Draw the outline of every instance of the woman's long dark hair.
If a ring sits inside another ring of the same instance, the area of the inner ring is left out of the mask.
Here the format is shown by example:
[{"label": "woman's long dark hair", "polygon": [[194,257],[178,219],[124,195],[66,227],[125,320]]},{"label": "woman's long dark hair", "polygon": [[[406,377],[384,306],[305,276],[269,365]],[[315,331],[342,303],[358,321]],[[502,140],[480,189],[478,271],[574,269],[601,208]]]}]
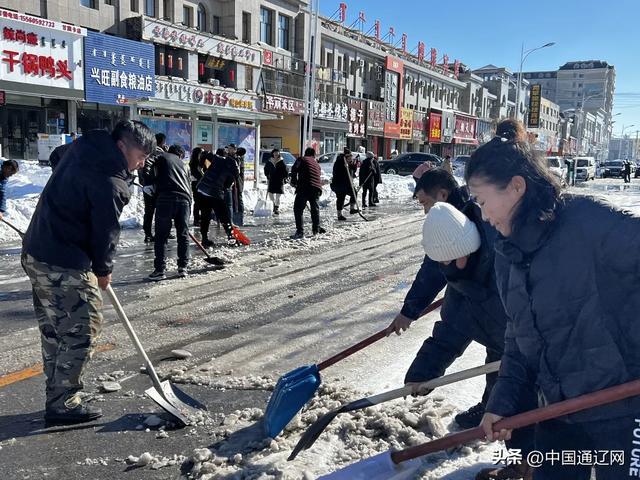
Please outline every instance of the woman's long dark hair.
[{"label": "woman's long dark hair", "polygon": [[203,149],[199,147],[195,147],[192,151],[189,162],[189,166],[192,170],[196,170],[199,168],[200,164],[200,157],[203,150]]},{"label": "woman's long dark hair", "polygon": [[527,141],[526,132],[522,123],[511,119],[500,122],[497,127],[496,135],[492,140],[478,148],[472,155],[465,168],[465,180],[468,184],[473,177],[494,185],[498,188],[505,189],[514,176],[522,176],[526,183],[526,190],[512,219],[512,229],[515,233],[528,219],[536,218],[542,221],[552,220],[559,204],[561,189],[560,183],[549,170],[543,157],[535,153]]}]

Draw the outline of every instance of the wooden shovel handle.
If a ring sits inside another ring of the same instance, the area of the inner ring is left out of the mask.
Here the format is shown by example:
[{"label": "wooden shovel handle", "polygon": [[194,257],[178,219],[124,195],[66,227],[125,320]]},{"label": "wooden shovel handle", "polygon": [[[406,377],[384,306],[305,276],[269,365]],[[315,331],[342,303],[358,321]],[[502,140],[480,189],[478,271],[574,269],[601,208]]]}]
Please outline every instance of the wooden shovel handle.
[{"label": "wooden shovel handle", "polygon": [[[521,428],[569,414],[635,396],[640,395],[640,379],[580,396],[519,414],[511,417],[505,418],[494,424],[494,432],[503,429],[514,429]],[[485,439],[485,433],[481,427],[476,427],[429,442],[402,450],[391,453],[392,460],[396,464],[431,453],[443,450],[475,440]]]},{"label": "wooden shovel handle", "polygon": [[207,251],[201,243],[201,242],[197,240],[193,234],[188,230],[187,229],[188,234],[193,241],[205,255],[208,259],[210,257],[209,253]]},{"label": "wooden shovel handle", "polygon": [[[317,365],[318,370],[320,371],[340,361],[389,335],[393,331],[393,327],[389,326],[383,330],[369,337],[350,347],[322,362]],[[425,315],[440,307],[443,303],[443,299],[439,299],[431,304],[422,312],[421,316]]]}]

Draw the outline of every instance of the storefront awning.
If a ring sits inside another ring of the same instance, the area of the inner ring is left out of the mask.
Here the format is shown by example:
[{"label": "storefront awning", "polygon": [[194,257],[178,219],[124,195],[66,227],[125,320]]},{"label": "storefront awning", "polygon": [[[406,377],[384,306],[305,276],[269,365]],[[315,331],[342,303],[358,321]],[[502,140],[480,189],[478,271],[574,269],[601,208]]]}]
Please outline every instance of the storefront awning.
[{"label": "storefront awning", "polygon": [[274,120],[283,118],[277,114],[255,111],[236,109],[232,109],[210,105],[189,104],[189,103],[165,100],[152,98],[146,99],[134,100],[127,104],[139,108],[148,109],[152,109],[156,111],[172,113],[183,113],[204,116],[215,116],[219,119],[241,120],[248,121]]}]

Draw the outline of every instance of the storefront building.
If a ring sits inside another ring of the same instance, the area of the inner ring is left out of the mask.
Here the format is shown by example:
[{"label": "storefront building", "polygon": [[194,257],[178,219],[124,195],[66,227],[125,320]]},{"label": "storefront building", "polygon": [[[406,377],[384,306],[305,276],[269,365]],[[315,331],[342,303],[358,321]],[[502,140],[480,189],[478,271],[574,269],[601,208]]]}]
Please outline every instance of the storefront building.
[{"label": "storefront building", "polygon": [[348,107],[346,103],[336,103],[328,101],[321,101],[317,99],[314,101],[313,120],[313,140],[316,146],[316,155],[325,154],[337,151],[342,151],[347,145],[346,135],[348,131]]},{"label": "storefront building", "polygon": [[89,31],[84,44],[85,88],[85,102],[78,106],[78,129],[80,133],[93,129],[104,129],[111,130],[120,119],[128,118],[129,110],[128,103],[143,98],[153,97],[155,93],[155,57],[153,45]]},{"label": "storefront building", "polygon": [[367,123],[366,127],[367,139],[367,149],[373,152],[376,157],[383,157],[384,137],[384,116],[385,104],[382,102],[370,100],[367,103]]},{"label": "storefront building", "polygon": [[347,145],[352,151],[356,151],[359,146],[366,147],[366,101],[354,98],[348,98],[347,102],[348,108],[348,120]]},{"label": "storefront building", "polygon": [[304,114],[304,100],[290,98],[277,95],[267,94],[264,97],[263,111],[271,113],[278,114],[282,118],[275,120],[267,120],[262,122],[261,149],[271,150],[276,148],[293,153],[295,155],[299,155],[302,117]]},{"label": "storefront building", "polygon": [[477,120],[475,117],[459,113],[455,113],[455,125],[453,135],[453,142],[454,147],[453,156],[462,155],[469,155],[478,145],[478,141],[476,136],[477,128],[476,122]]},{"label": "storefront building", "polygon": [[403,102],[404,89],[403,85],[404,63],[398,58],[387,56],[385,64],[384,91],[385,116],[384,133],[384,158],[390,158],[392,151],[402,152],[401,143],[401,128],[400,124],[401,114],[401,106]]},{"label": "storefront building", "polygon": [[4,92],[5,104],[0,110],[0,142],[2,146],[1,154],[8,158],[19,159],[36,159],[38,155],[38,134],[61,134],[76,129],[76,115],[75,102],[84,99],[84,84],[82,70],[82,39],[87,34],[86,29],[47,19],[0,9],[0,92]]},{"label": "storefront building", "polygon": [[423,112],[413,111],[412,136],[411,151],[420,152],[426,152],[427,150],[426,142],[427,138],[427,114]]},{"label": "storefront building", "polygon": [[440,155],[441,150],[442,132],[441,128],[442,124],[442,114],[433,110],[430,110],[428,122],[428,126],[427,139],[429,143],[429,152]]}]

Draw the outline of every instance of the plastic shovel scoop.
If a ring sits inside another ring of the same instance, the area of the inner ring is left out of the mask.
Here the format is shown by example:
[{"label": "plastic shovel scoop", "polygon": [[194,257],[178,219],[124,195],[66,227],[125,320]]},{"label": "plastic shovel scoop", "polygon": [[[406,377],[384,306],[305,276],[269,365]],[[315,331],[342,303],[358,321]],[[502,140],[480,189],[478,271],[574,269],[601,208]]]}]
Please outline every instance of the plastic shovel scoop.
[{"label": "plastic shovel scoop", "polygon": [[110,284],[105,291],[113,305],[120,320],[124,326],[132,341],[135,347],[145,364],[147,371],[151,378],[153,387],[145,391],[145,394],[176,419],[183,425],[190,425],[193,421],[199,417],[198,413],[202,410],[206,410],[206,407],[189,396],[184,392],[166,380],[161,382],[152,364],[143,348],[124,311]]},{"label": "plastic shovel scoop", "polygon": [[[313,396],[321,383],[320,371],[342,360],[387,336],[394,330],[390,326],[346,349],[330,358],[316,365],[303,366],[285,374],[278,381],[265,411],[264,422],[265,435],[272,438],[276,437],[302,408]],[[422,316],[440,307],[444,300],[440,299],[426,308]]]},{"label": "plastic shovel scoop", "polygon": [[248,245],[252,244],[248,236],[241,231],[237,226],[233,226],[231,230],[231,233],[234,239],[235,239],[240,243],[244,245]]},{"label": "plastic shovel scoop", "polygon": [[[398,480],[407,478],[399,467],[405,462],[414,472],[418,467],[415,460],[422,456],[468,443],[472,441],[485,439],[485,433],[481,426],[456,433],[422,444],[397,451],[388,451],[348,466],[338,471],[331,473],[320,478],[326,480],[360,479],[367,480]],[[552,404],[503,419],[493,425],[494,432],[498,432],[502,429],[518,429],[594,407],[611,403],[627,398],[640,395],[640,380],[633,381]]]},{"label": "plastic shovel scoop", "polygon": [[189,236],[192,240],[205,255],[206,256],[205,261],[210,264],[218,266],[222,266],[226,263],[221,258],[214,256],[210,255],[201,243],[201,242],[197,240],[193,234],[189,231],[187,231]]},{"label": "plastic shovel scoop", "polygon": [[489,373],[495,372],[499,370],[500,362],[496,361],[491,363],[442,376],[423,383],[417,386],[407,386],[356,400],[327,413],[310,426],[302,436],[287,460],[293,460],[302,450],[306,450],[310,448],[337,415],[344,413],[366,408],[399,398],[405,397],[412,394],[413,391],[430,391],[436,388]]}]

